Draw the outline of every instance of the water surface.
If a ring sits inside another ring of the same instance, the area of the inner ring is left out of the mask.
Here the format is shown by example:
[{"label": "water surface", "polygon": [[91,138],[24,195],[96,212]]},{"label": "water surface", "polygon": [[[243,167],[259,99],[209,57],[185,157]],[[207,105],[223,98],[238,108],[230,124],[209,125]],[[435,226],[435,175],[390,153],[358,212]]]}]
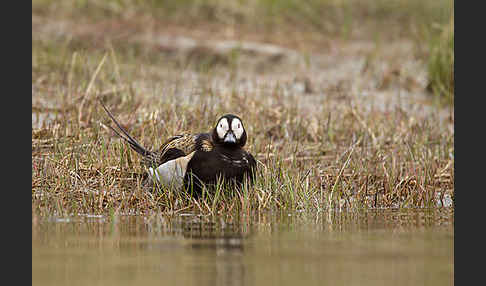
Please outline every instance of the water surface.
[{"label": "water surface", "polygon": [[451,207],[442,209],[374,210],[346,212],[327,212],[316,214],[268,214],[250,217],[230,218],[200,217],[188,214],[168,217],[160,215],[145,216],[120,216],[111,218],[102,216],[82,215],[71,217],[40,217],[33,215],[32,232],[32,285],[39,285],[386,285],[453,285],[454,265],[454,215]]}]

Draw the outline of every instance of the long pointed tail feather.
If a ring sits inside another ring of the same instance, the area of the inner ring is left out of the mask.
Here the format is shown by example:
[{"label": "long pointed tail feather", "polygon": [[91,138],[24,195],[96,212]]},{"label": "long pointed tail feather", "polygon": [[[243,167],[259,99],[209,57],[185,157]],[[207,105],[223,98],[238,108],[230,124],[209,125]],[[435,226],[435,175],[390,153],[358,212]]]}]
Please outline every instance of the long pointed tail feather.
[{"label": "long pointed tail feather", "polygon": [[123,134],[123,135],[119,132],[109,125],[108,126],[111,130],[115,132],[118,136],[125,140],[129,144],[132,149],[141,155],[145,157],[151,154],[151,152],[147,150],[143,147],[132,137],[129,134],[118,122],[111,113],[102,102],[100,99],[100,103],[106,112]]}]

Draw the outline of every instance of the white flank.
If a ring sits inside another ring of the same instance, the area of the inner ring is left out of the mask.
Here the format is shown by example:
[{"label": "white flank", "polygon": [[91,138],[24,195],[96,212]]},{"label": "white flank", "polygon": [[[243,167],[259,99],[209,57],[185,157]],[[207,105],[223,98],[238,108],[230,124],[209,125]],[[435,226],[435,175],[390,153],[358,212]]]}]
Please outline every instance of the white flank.
[{"label": "white flank", "polygon": [[168,187],[172,186],[176,188],[182,187],[184,178],[188,163],[194,154],[195,152],[189,153],[189,155],[172,160],[165,163],[161,165],[154,170],[153,168],[149,168],[148,172],[151,179],[156,178],[158,182],[164,186]]}]

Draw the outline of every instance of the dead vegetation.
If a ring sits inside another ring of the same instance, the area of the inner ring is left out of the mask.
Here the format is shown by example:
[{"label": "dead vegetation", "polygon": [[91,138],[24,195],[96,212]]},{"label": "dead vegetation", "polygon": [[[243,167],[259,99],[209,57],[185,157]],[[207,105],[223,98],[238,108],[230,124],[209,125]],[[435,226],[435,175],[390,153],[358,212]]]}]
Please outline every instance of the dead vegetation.
[{"label": "dead vegetation", "polygon": [[[255,56],[233,48],[223,54],[223,63],[206,51],[202,57],[192,53],[174,54],[146,48],[145,36],[156,33],[140,34],[121,45],[107,31],[109,41],[96,41],[106,30],[95,29],[100,22],[91,22],[85,26],[69,22],[69,17],[58,17],[67,24],[48,18],[52,11],[63,11],[51,3],[51,10],[33,7],[32,96],[32,209],[44,215],[109,214],[135,214],[157,212],[172,214],[187,212],[234,217],[265,212],[321,211],[338,208],[384,208],[453,206],[454,193],[454,150],[453,107],[439,107],[425,95],[425,61],[417,60],[413,39],[387,45],[351,41],[346,44],[338,41],[329,46],[325,53],[306,53],[316,47],[314,42],[307,50],[294,46],[300,55],[301,61],[252,61]],[[207,131],[222,112],[234,112],[243,118],[249,135],[248,148],[259,161],[259,176],[255,185],[236,192],[222,188],[198,200],[175,190],[148,192],[140,186],[140,158],[100,124],[110,122],[96,101],[102,99],[131,134],[145,146],[155,148],[166,138],[184,130]],[[258,37],[246,37],[252,41]]]}]

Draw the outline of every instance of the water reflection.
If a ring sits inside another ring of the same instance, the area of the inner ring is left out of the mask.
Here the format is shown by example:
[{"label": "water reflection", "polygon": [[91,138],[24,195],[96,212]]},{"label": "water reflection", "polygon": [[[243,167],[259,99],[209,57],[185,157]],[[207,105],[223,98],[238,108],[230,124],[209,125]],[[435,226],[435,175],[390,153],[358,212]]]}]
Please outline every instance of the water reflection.
[{"label": "water reflection", "polygon": [[105,217],[79,216],[69,218],[41,218],[33,215],[32,232],[32,263],[33,285],[129,285],[138,284],[189,285],[258,285],[272,283],[285,285],[306,284],[329,284],[394,285],[429,284],[447,285],[453,282],[453,209],[444,209],[430,210],[375,210],[371,211],[285,214],[262,214],[251,217],[216,219],[191,215],[166,217],[162,215]]}]

